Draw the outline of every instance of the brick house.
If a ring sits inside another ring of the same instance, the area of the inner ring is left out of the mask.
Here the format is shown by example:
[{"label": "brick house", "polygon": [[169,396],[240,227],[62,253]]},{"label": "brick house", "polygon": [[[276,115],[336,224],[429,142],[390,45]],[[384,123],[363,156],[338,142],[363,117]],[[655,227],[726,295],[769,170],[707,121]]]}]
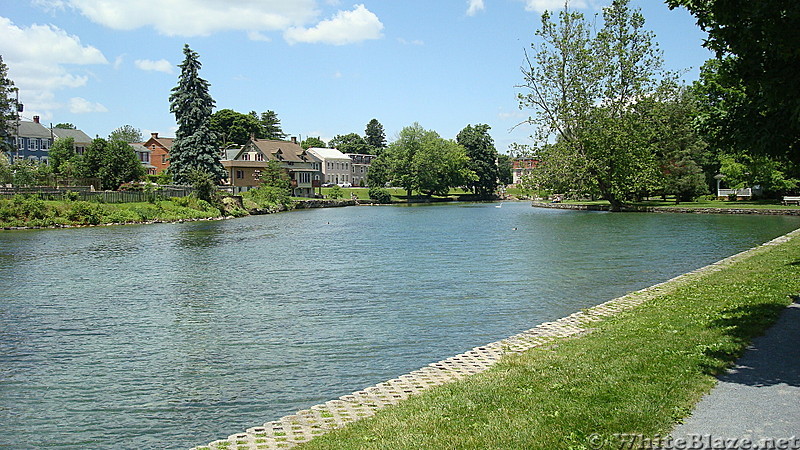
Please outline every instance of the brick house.
[{"label": "brick house", "polygon": [[174,138],[168,138],[160,137],[156,131],[155,133],[151,133],[151,137],[146,142],[139,144],[149,150],[150,150],[149,159],[149,163],[151,167],[148,167],[148,174],[159,174],[169,168],[169,152],[174,142]]}]

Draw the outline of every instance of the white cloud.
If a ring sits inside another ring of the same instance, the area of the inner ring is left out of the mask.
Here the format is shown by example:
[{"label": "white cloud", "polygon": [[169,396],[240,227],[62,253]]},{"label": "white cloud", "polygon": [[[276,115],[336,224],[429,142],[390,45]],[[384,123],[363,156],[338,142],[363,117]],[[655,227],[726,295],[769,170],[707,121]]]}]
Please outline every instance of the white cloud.
[{"label": "white cloud", "polygon": [[467,15],[469,16],[473,16],[479,12],[485,9],[484,0],[468,0],[468,4]]},{"label": "white cloud", "polygon": [[384,26],[376,15],[368,10],[363,4],[359,4],[351,11],[339,11],[333,18],[319,22],[314,28],[292,27],[284,31],[284,38],[291,44],[302,42],[307,43],[323,43],[337,45],[349,44],[371,39],[378,39],[383,36],[381,32]]},{"label": "white cloud", "polygon": [[70,98],[69,108],[70,112],[74,114],[80,114],[98,112],[107,112],[108,110],[106,107],[99,103],[91,102],[83,98],[78,97]]},{"label": "white cloud", "polygon": [[26,105],[26,111],[35,111],[45,117],[51,114],[50,110],[62,107],[55,100],[54,92],[60,89],[82,87],[89,81],[87,70],[73,66],[106,65],[108,61],[100,50],[92,46],[82,44],[79,38],[53,25],[31,25],[27,27],[19,27],[8,18],[0,17],[0,34],[3,38],[0,42],[0,52],[9,69],[9,77],[20,90],[20,97]]},{"label": "white cloud", "polygon": [[[525,9],[528,11],[539,12],[559,10],[563,8],[565,4],[565,0],[524,0],[526,4]],[[579,9],[588,8],[589,6],[586,0],[569,0],[569,7],[572,8]]]},{"label": "white cloud", "polygon": [[134,65],[139,69],[145,71],[154,71],[161,72],[169,74],[173,74],[173,66],[168,60],[162,59],[157,61],[149,60],[143,59],[145,60],[135,60]]},{"label": "white cloud", "polygon": [[235,30],[248,31],[278,31],[312,22],[320,14],[316,7],[316,0],[204,0],[200,1],[196,0],[62,0],[94,22],[116,30],[131,30],[149,26],[166,36],[206,36],[216,32]]},{"label": "white cloud", "polygon": [[272,40],[270,37],[260,32],[256,31],[249,31],[247,35],[248,35],[248,38],[252,41],[271,42]]}]

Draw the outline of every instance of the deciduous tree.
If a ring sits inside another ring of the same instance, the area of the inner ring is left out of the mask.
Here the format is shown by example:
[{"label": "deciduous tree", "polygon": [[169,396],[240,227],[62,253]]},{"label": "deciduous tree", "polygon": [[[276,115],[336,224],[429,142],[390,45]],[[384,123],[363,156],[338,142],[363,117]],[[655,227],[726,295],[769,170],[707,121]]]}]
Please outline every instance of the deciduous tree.
[{"label": "deciduous tree", "polygon": [[301,146],[303,149],[316,148],[326,148],[327,144],[323,141],[322,141],[320,137],[309,137],[301,142]]},{"label": "deciduous tree", "polygon": [[129,143],[138,143],[143,142],[143,137],[140,129],[134,127],[126,124],[116,129],[109,134],[108,141],[119,140]]},{"label": "deciduous tree", "polygon": [[258,119],[250,114],[239,113],[230,109],[223,109],[215,112],[211,116],[211,129],[217,137],[216,144],[218,148],[226,148],[232,146],[244,146],[251,136],[259,137],[262,133],[262,126]]},{"label": "deciduous tree", "polygon": [[603,9],[603,27],[595,34],[581,13],[565,10],[559,14],[559,23],[553,22],[549,13],[542,14],[542,26],[536,33],[541,42],[523,69],[525,81],[520,87],[526,91],[519,95],[520,107],[534,109],[534,115],[525,122],[537,126],[536,137],[541,145],[557,143],[543,148],[538,155],[542,160],[541,167],[554,170],[560,163],[569,174],[563,179],[573,180],[584,179],[588,188],[597,190],[603,198],[609,201],[614,212],[620,210],[623,202],[644,190],[652,189],[658,174],[656,161],[649,145],[647,132],[648,118],[638,104],[658,94],[659,82],[668,77],[662,70],[662,61],[652,34],[644,29],[644,19],[640,11],[629,8],[629,0],[614,0],[610,6]]},{"label": "deciduous tree", "polygon": [[800,91],[797,87],[797,70],[800,65],[800,33],[800,7],[798,3],[784,0],[726,0],[666,0],[671,8],[684,7],[697,18],[697,23],[708,35],[705,46],[717,53],[714,81],[718,93],[736,95],[735,99],[728,97],[724,103],[724,110],[715,119],[717,129],[716,136],[719,142],[736,150],[787,159],[800,164]]},{"label": "deciduous tree", "polygon": [[277,140],[282,140],[286,138],[287,134],[283,132],[279,119],[276,112],[271,110],[268,110],[259,114],[252,110],[249,115],[257,119],[260,124],[260,128],[256,137],[260,139]]},{"label": "deciduous tree", "polygon": [[484,198],[492,197],[498,183],[497,151],[494,145],[494,141],[489,133],[490,126],[485,124],[479,124],[474,126],[469,125],[459,132],[456,138],[457,142],[466,149],[466,153],[470,160],[469,165],[470,169],[476,174],[477,178],[469,184],[474,194]]},{"label": "deciduous tree", "polygon": [[344,135],[338,135],[331,139],[331,140],[328,144],[331,148],[335,148],[344,153],[369,154],[372,149],[362,137],[355,133],[351,133]]}]

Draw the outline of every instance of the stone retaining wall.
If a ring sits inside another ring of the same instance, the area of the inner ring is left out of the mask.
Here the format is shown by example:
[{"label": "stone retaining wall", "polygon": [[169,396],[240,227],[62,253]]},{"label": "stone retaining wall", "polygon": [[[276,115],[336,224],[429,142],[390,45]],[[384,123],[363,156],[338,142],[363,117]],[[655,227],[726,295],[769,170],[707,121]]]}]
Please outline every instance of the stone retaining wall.
[{"label": "stone retaining wall", "polygon": [[399,403],[408,397],[440,385],[458,380],[487,370],[499,361],[504,354],[519,353],[535,347],[547,345],[563,338],[590,332],[592,324],[641,304],[695,280],[703,274],[718,271],[737,261],[745,259],[770,247],[800,236],[800,229],[762,245],[669,280],[575,313],[553,322],[547,322],[509,338],[479,347],[390,380],[312,407],[230,436],[195,449],[271,449],[292,447],[332,430],[337,429],[357,420],[374,415],[379,409]]}]

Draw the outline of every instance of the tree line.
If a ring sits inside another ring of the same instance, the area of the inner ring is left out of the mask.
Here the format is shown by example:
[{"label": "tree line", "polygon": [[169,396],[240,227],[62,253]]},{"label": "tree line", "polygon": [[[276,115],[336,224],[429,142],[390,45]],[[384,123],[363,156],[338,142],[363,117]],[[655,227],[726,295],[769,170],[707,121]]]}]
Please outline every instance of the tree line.
[{"label": "tree line", "polygon": [[[763,39],[754,44],[734,43],[754,34],[784,40],[785,35],[749,29],[755,27],[767,28],[771,17],[776,27],[788,21],[777,19],[786,16],[797,22],[798,8],[775,0],[763,7],[739,0],[734,7],[714,0],[668,0],[671,7],[685,6],[698,17],[701,27],[710,33],[709,47],[717,50],[719,57],[704,64],[698,81],[689,86],[680,85],[677,74],[666,71],[653,33],[645,29],[641,10],[629,7],[629,0],[615,0],[603,10],[602,25],[598,30],[582,13],[565,8],[556,17],[545,11],[523,68],[524,80],[518,97],[520,109],[533,109],[533,115],[523,123],[536,127],[529,153],[540,160],[528,183],[531,187],[603,198],[610,202],[613,210],[619,210],[624,203],[655,195],[673,195],[677,201],[688,201],[707,193],[720,179],[731,188],[760,185],[768,196],[795,190],[798,184],[797,146],[797,88],[785,96],[771,90],[789,82],[778,63],[797,62],[796,52],[780,60]],[[790,45],[783,41],[777,48],[797,48],[796,38]],[[737,21],[743,14],[758,17],[755,21]],[[765,59],[779,59],[772,65],[763,63]],[[732,34],[731,26],[742,32]]]}]

